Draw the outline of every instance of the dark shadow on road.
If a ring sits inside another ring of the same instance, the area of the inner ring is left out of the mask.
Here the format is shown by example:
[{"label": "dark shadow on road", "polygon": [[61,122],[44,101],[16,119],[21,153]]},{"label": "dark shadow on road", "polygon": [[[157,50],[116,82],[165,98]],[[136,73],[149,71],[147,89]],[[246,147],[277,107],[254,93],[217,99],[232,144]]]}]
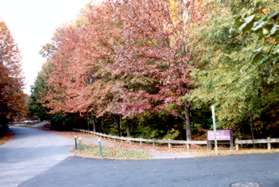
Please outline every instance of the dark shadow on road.
[{"label": "dark shadow on road", "polygon": [[268,155],[245,155],[221,157],[180,159],[174,160],[157,160],[135,161],[98,160],[94,159],[88,159],[76,157],[70,157],[46,172],[23,183],[21,187],[33,187],[38,186],[45,187],[50,186],[54,187],[63,186],[131,186],[194,186],[229,186],[233,183],[238,181],[257,182],[264,186],[277,187],[279,182],[279,167],[277,167],[279,160],[279,154],[272,154]]}]

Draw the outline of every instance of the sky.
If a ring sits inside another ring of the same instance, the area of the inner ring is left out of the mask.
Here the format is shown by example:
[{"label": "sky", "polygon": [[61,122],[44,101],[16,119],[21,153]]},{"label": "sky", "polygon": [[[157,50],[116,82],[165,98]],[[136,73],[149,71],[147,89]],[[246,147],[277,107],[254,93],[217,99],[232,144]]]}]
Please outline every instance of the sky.
[{"label": "sky", "polygon": [[23,74],[25,78],[25,87],[24,92],[30,95],[30,88],[33,84],[39,71],[40,71],[42,65],[46,60],[40,56],[39,51],[43,45],[50,41],[56,29],[66,23],[74,19],[78,16],[80,11],[87,3],[92,2],[89,0],[21,0],[0,0],[0,19],[4,20],[12,34],[14,39],[18,46],[21,53]]}]

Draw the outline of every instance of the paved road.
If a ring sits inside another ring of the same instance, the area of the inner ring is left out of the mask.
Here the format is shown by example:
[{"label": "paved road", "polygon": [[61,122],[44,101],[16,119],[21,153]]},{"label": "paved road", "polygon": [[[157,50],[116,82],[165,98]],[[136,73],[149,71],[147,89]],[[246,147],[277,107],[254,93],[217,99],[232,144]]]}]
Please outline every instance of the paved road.
[{"label": "paved road", "polygon": [[72,148],[73,144],[69,139],[63,138],[52,133],[35,129],[24,128],[16,127],[12,127],[11,130],[14,134],[14,138],[3,145],[0,146],[0,187],[13,187],[18,185],[24,181],[29,179],[47,170],[51,167],[70,156],[70,149]]},{"label": "paved road", "polygon": [[279,187],[279,154],[261,155],[237,156],[202,158],[194,158],[171,160],[124,161],[86,159],[70,156],[69,150],[72,148],[72,141],[48,132],[34,129],[22,128],[11,128],[15,134],[14,139],[5,144],[0,147],[0,187],[11,187],[15,186],[28,187],[58,187],[65,186],[69,187],[84,186],[109,186],[130,186],[136,187],[139,186],[205,186],[229,186],[233,183],[246,182],[258,183],[262,186],[273,187]]},{"label": "paved road", "polygon": [[[30,180],[23,183],[20,187],[58,187],[65,186],[69,187],[84,186],[88,187],[93,186],[103,186],[112,187],[117,186],[121,187],[162,186],[180,186],[184,187],[190,186],[197,187],[201,186],[224,187],[229,186],[233,183],[257,183],[267,187],[279,187],[279,154],[271,154],[268,155],[231,156],[223,157],[187,159],[169,160],[128,161],[98,160],[73,157],[70,157],[46,172]],[[240,185],[236,186],[234,187],[240,187]]]}]

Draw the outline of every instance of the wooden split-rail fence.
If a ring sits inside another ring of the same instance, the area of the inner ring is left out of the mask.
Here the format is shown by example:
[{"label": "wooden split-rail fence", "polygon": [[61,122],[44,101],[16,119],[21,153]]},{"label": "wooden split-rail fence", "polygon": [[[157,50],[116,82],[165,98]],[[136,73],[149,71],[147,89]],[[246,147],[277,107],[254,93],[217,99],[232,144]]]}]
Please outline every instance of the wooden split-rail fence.
[{"label": "wooden split-rail fence", "polygon": [[[135,138],[129,137],[115,136],[96,132],[82,129],[73,129],[74,131],[86,133],[95,135],[96,136],[113,140],[125,141],[129,143],[134,142],[138,143],[141,145],[144,143],[153,144],[154,147],[156,143],[157,144],[167,144],[169,149],[174,145],[185,145],[188,151],[189,148],[190,150],[191,145],[207,145],[207,147],[211,147],[209,141],[205,140],[193,140],[189,141],[181,140],[173,140],[167,139],[169,140],[163,139],[159,140],[157,139],[153,139]],[[268,150],[271,150],[271,144],[274,143],[279,143],[279,138],[272,138],[268,137],[267,139],[244,140],[240,140],[236,138],[234,142],[235,144],[235,150],[239,150],[240,145],[259,144],[266,144]]]},{"label": "wooden split-rail fence", "polygon": [[169,140],[164,139],[160,140],[156,139],[149,139],[139,138],[125,137],[109,135],[92,131],[80,129],[74,129],[75,131],[80,132],[91,134],[92,134],[99,137],[104,138],[115,140],[124,141],[131,143],[131,142],[135,142],[140,144],[141,145],[144,143],[153,144],[154,147],[156,143],[157,144],[167,144],[168,146],[168,148],[172,148],[173,145],[185,145],[187,149],[190,149],[190,145],[207,145],[208,143],[207,141],[199,140],[193,140],[189,141],[181,140],[173,140],[167,139]]}]

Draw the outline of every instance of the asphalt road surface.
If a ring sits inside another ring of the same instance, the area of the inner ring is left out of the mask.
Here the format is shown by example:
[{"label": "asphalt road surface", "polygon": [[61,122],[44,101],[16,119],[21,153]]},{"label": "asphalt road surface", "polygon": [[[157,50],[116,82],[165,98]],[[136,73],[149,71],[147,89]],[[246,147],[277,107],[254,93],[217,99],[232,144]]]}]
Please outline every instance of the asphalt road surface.
[{"label": "asphalt road surface", "polygon": [[138,161],[125,161],[88,159],[69,156],[69,150],[72,146],[69,140],[57,136],[51,133],[33,129],[19,128],[14,129],[16,134],[15,139],[8,142],[0,147],[0,186],[42,187],[64,187],[117,186],[121,187],[154,186],[191,186],[195,187],[200,186],[206,187],[227,186],[244,187],[244,185],[251,187],[256,186],[279,187],[279,154],[257,155],[237,156],[198,158],[154,160]]},{"label": "asphalt road surface", "polygon": [[12,187],[17,186],[21,183],[47,170],[61,161],[65,159],[70,156],[70,151],[72,148],[73,142],[68,139],[58,136],[53,133],[48,132],[35,129],[18,127],[12,127],[11,130],[15,136],[13,138],[3,145],[0,146],[0,187]]},{"label": "asphalt road surface", "polygon": [[73,186],[105,186],[109,187],[113,186],[126,187],[167,186],[191,186],[196,187],[200,186],[204,187],[208,186],[212,187],[223,186],[221,187],[230,186],[234,183],[259,184],[254,186],[250,185],[249,187],[260,186],[275,187],[279,187],[279,154],[273,154],[271,155],[235,156],[226,157],[204,158],[193,159],[193,158],[173,160],[159,160],[137,161],[125,161],[99,160],[71,157],[42,174],[24,183],[21,187],[34,187],[38,186],[45,187],[53,186],[57,187],[64,186],[70,187]]}]

